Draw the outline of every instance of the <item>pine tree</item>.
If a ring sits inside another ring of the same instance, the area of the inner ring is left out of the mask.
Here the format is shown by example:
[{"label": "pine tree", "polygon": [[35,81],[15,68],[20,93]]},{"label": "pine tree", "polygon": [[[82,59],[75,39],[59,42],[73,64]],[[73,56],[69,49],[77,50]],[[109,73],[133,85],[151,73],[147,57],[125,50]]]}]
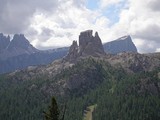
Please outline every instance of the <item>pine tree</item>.
[{"label": "pine tree", "polygon": [[52,97],[51,104],[49,107],[49,108],[48,112],[44,112],[45,118],[45,120],[59,120],[59,114],[60,114],[56,100],[54,97]]}]

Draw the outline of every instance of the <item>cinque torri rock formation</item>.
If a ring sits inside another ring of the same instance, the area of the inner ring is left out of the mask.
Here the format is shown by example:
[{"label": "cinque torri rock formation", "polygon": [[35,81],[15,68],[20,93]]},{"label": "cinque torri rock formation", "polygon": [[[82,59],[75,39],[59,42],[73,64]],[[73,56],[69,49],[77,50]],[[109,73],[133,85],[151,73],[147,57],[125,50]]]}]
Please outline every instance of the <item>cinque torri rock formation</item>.
[{"label": "cinque torri rock formation", "polygon": [[[69,68],[77,64],[77,62],[81,61],[83,59],[93,58],[97,61],[101,61],[105,62],[115,68],[123,68],[126,72],[133,73],[144,71],[151,71],[160,66],[160,59],[143,54],[141,54],[133,52],[128,52],[120,53],[115,55],[107,54],[104,51],[101,40],[99,37],[97,32],[96,32],[94,37],[92,34],[92,30],[86,30],[88,31],[81,32],[79,36],[79,45],[78,47],[77,41],[73,41],[73,43],[70,47],[68,54],[63,58],[58,60],[56,60],[51,63],[47,65],[34,67],[29,67],[26,69],[19,71],[14,72],[8,75],[13,79],[19,80],[34,79],[35,77],[48,76],[46,77],[53,79],[56,74],[60,73],[65,69]],[[18,79],[16,76],[18,73]],[[65,85],[65,80],[63,81]]]},{"label": "cinque torri rock formation", "polygon": [[43,75],[45,76],[52,77],[58,73],[62,70],[66,68],[71,67],[75,64],[80,60],[83,58],[91,57],[105,57],[106,54],[105,54],[102,43],[100,37],[99,37],[97,32],[96,31],[95,36],[92,36],[92,30],[86,30],[88,31],[81,32],[79,36],[79,45],[78,47],[77,41],[73,41],[72,45],[70,47],[69,51],[67,55],[61,59],[53,61],[52,63],[45,66],[29,67],[27,69],[19,71],[14,72],[9,75],[13,76],[17,73],[21,72],[25,74],[24,76],[22,75],[23,78],[22,78],[19,76],[20,79],[31,79],[35,77],[33,76],[39,76]]},{"label": "cinque torri rock formation", "polygon": [[[123,52],[133,52],[137,53],[137,49],[132,40],[130,36],[125,36],[113,41],[106,43],[102,46],[102,44],[99,36],[97,31],[93,37],[93,32],[92,30],[88,30],[80,33],[79,38],[79,42],[75,41],[73,43],[69,51],[69,47],[59,48],[60,49],[46,50],[39,50],[32,46],[23,34],[15,34],[12,41],[11,39],[10,41],[10,36],[6,36],[1,33],[0,34],[0,74],[5,73],[11,72],[17,70],[25,69],[29,66],[38,65],[46,65],[57,59],[64,58],[62,57],[66,56],[65,59],[66,60],[74,62],[79,58],[89,56],[103,56],[105,53],[116,54]],[[69,53],[68,55],[66,54]]]},{"label": "cinque torri rock formation", "polygon": [[67,55],[64,59],[72,62],[76,60],[77,58],[82,57],[90,56],[99,57],[102,55],[106,55],[105,54],[101,40],[98,34],[98,32],[95,33],[95,36],[92,35],[93,31],[91,30],[86,30],[88,31],[81,32],[79,36],[79,45],[78,47],[77,41],[73,41],[73,42],[69,50],[69,53]]}]

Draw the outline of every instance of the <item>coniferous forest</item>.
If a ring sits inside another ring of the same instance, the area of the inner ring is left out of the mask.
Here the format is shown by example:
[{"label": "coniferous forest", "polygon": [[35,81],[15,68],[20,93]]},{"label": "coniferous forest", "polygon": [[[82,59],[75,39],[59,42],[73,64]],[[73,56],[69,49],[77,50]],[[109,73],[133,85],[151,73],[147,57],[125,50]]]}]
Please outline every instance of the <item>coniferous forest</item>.
[{"label": "coniferous forest", "polygon": [[52,96],[42,91],[43,87],[51,84],[58,80],[63,78],[68,79],[74,74],[79,74],[83,77],[89,78],[88,80],[92,79],[92,81],[82,85],[81,87],[68,90],[64,96],[55,95],[58,105],[60,112],[60,118],[62,117],[64,105],[66,105],[66,111],[64,119],[67,120],[84,120],[84,110],[89,106],[93,105],[97,105],[93,113],[93,120],[160,120],[160,92],[159,87],[160,79],[158,75],[160,68],[150,72],[128,73],[121,68],[117,69],[112,67],[104,61],[97,61],[93,59],[89,59],[81,61],[72,67],[64,70],[60,73],[53,79],[48,79],[45,77],[38,78],[34,80],[20,81],[13,81],[9,79],[5,75],[1,76],[0,81],[0,106],[1,110],[0,115],[0,119],[7,120],[43,120],[45,117],[43,112],[48,110],[48,107],[50,103]]}]

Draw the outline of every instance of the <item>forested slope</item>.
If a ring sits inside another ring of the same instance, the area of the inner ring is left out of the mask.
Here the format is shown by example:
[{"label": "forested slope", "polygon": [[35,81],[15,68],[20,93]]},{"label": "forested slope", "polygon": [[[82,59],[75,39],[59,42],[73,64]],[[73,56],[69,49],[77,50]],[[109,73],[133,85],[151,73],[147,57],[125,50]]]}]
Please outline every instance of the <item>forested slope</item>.
[{"label": "forested slope", "polygon": [[[0,81],[0,106],[1,110],[0,115],[0,119],[7,120],[44,120],[43,111],[46,110],[50,100],[53,95],[56,97],[60,107],[62,107],[66,102],[67,106],[65,120],[82,120],[83,118],[84,111],[87,107],[92,105],[97,104],[97,106],[93,114],[93,120],[108,120],[106,119],[115,120],[117,119],[122,120],[135,120],[139,119],[152,120],[156,120],[160,119],[160,77],[159,79],[160,68],[150,72],[128,73],[122,68],[115,68],[111,66],[106,62],[102,60],[95,59],[89,58],[80,61],[72,67],[65,69],[58,74],[53,78],[42,77],[31,80],[13,81],[6,76],[1,76]],[[66,80],[68,86],[62,87],[60,82],[58,87],[54,85],[60,80],[62,81]],[[80,79],[74,83],[72,81],[73,76]],[[77,87],[73,87],[75,83]]]}]

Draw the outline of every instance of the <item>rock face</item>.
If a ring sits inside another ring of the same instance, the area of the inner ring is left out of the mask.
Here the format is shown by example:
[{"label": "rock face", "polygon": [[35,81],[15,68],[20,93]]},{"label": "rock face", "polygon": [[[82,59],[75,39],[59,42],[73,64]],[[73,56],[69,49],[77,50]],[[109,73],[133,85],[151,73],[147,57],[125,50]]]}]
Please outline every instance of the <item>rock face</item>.
[{"label": "rock face", "polygon": [[13,38],[13,40],[9,41],[9,43],[7,47],[5,49],[0,55],[0,58],[4,60],[9,58],[12,57],[13,57],[25,54],[30,54],[40,51],[38,50],[32,46],[29,42],[24,36],[23,34],[15,34]]},{"label": "rock face", "polygon": [[4,33],[0,33],[0,52],[1,52],[5,49],[6,49],[10,42],[10,37],[9,36],[7,37],[2,34]]},{"label": "rock face", "polygon": [[13,38],[14,39],[10,41],[10,36],[6,37],[2,34],[0,34],[0,74],[14,71],[18,69],[23,69],[29,67],[27,66],[40,65],[44,65],[48,64],[54,60],[57,59],[61,58],[65,55],[67,54],[68,48],[59,49],[55,49],[51,50],[41,51],[33,47],[25,37],[23,34],[15,34]]},{"label": "rock face", "polygon": [[[16,34],[15,34],[12,41],[10,43],[7,49],[11,51],[15,49],[21,49],[21,51],[22,52],[23,50],[24,53],[28,53],[28,54],[38,51],[36,48],[34,48],[24,36],[23,34],[18,34],[20,35]],[[20,52],[20,51],[18,51],[16,52]]]},{"label": "rock face", "polygon": [[[103,74],[105,70],[108,70],[108,68],[112,67],[115,69],[119,68],[117,69],[123,70],[127,73],[131,73],[146,72],[151,71],[157,69],[160,65],[160,60],[156,58],[150,57],[146,55],[132,52],[125,52],[114,55],[109,56],[105,54],[99,37],[97,32],[94,37],[93,35],[92,37],[92,31],[85,31],[80,34],[79,39],[79,47],[76,41],[74,41],[69,50],[69,53],[62,59],[57,60],[47,65],[36,67],[28,67],[27,69],[19,71],[16,71],[10,74],[10,78],[16,81],[31,80],[36,78],[37,77],[42,78],[42,76],[53,80],[53,78],[58,76],[59,76],[58,80],[56,84],[60,86],[65,89],[68,88],[66,89],[86,88],[86,84],[91,86],[96,83],[98,84],[103,78]],[[153,85],[148,85],[150,86],[145,86],[145,89],[152,89],[156,92],[156,91]],[[67,72],[61,76],[60,74],[64,72],[65,71]],[[85,56],[90,56],[92,55],[97,57],[87,57]],[[71,70],[72,66],[74,68]],[[83,58],[84,59],[79,59],[79,58]],[[42,60],[46,57],[40,59],[42,59]],[[143,89],[142,87],[142,91],[143,93]]]},{"label": "rock face", "polygon": [[126,36],[122,37],[116,40],[109,42],[105,44],[104,45],[105,52],[109,52],[110,53],[115,54],[123,52],[136,52],[137,54],[137,49],[133,42],[132,41],[132,40],[130,36]]},{"label": "rock face", "polygon": [[131,52],[123,52],[125,53],[120,53],[116,55],[114,55],[107,60],[109,63],[115,67],[121,67],[126,70],[126,71],[131,72],[137,73],[143,71],[151,71],[160,66],[160,60],[155,57],[151,57],[144,54],[135,53]]},{"label": "rock face", "polygon": [[103,54],[105,54],[101,40],[97,32],[96,31],[95,36],[92,36],[92,32],[93,32],[92,30],[88,30],[88,31],[81,32],[79,38],[79,55],[82,56],[89,56],[87,55],[97,56],[101,54],[105,55]]},{"label": "rock face", "polygon": [[66,57],[65,58],[66,60],[73,61],[78,57],[78,48],[77,41],[73,41],[72,45],[71,45],[68,53]]},{"label": "rock face", "polygon": [[81,32],[79,36],[79,46],[78,46],[76,41],[73,41],[73,42],[67,55],[64,59],[65,59],[72,62],[73,61],[74,61],[78,58],[80,57],[93,56],[97,57],[102,55],[106,55],[105,54],[101,40],[97,32],[96,32],[94,37],[92,34],[93,31],[91,30],[86,30],[88,31]]}]

